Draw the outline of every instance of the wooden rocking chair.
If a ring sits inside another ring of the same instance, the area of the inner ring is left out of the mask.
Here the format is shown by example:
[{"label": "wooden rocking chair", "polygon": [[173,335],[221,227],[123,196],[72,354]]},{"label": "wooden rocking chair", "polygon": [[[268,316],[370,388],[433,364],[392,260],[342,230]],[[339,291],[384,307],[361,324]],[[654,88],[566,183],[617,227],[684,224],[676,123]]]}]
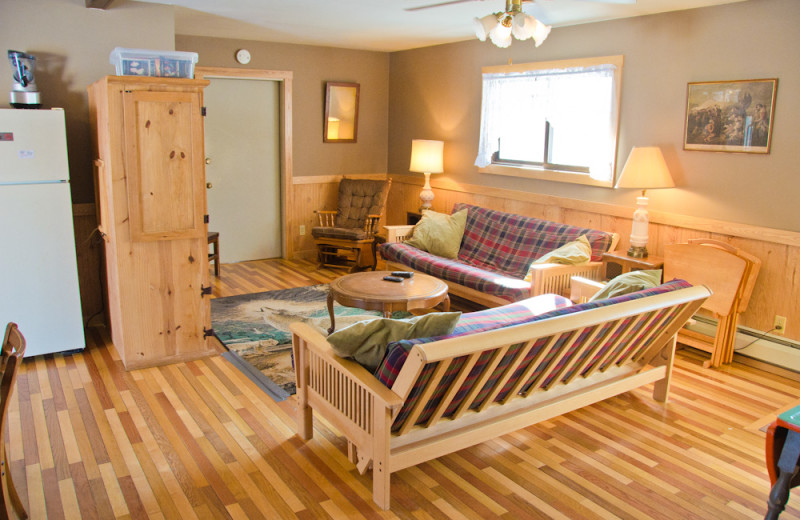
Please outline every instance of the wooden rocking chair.
[{"label": "wooden rocking chair", "polygon": [[312,228],[311,233],[318,248],[319,266],[331,266],[335,267],[350,266],[352,272],[367,268],[376,269],[375,236],[379,228],[379,222],[384,212],[392,179],[381,180],[344,179],[340,182],[338,193],[338,210],[319,210],[315,212],[319,218],[319,226]]}]

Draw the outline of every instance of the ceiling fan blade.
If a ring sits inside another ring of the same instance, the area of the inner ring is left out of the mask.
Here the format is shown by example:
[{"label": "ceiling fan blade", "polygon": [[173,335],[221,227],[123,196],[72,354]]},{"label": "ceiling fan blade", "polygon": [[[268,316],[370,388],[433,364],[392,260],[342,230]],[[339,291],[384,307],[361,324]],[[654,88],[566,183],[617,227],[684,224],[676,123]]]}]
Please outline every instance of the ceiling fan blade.
[{"label": "ceiling fan blade", "polygon": [[448,5],[457,4],[475,1],[484,1],[482,0],[451,0],[444,2],[409,8],[403,9],[406,11],[415,11],[444,6]]}]

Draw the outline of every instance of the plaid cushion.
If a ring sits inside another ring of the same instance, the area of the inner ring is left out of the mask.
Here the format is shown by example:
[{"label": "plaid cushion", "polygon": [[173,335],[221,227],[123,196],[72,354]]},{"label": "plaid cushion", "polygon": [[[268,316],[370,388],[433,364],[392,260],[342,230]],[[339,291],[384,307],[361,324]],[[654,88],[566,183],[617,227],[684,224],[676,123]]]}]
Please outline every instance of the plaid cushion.
[{"label": "plaid cushion", "polygon": [[585,234],[592,247],[592,260],[598,262],[611,245],[613,236],[606,232],[493,210],[457,202],[453,208],[453,212],[468,209],[468,215],[458,260],[469,265],[495,273],[501,273],[514,278],[524,278],[532,261]]},{"label": "plaid cushion", "polygon": [[471,266],[461,262],[437,256],[403,243],[385,243],[380,246],[380,252],[385,260],[401,263],[417,271],[479,291],[483,293],[502,298],[511,302],[524,299],[530,297],[530,283],[518,278],[512,278]]},{"label": "plaid cushion", "polygon": [[[527,303],[522,302],[480,312],[463,315],[460,321],[473,319],[473,315],[491,311],[494,323],[459,333],[459,326],[449,337],[527,323],[638,299],[692,286],[683,280],[674,280],[657,287],[613,298],[564,307],[538,314],[530,312],[504,324],[497,313],[504,309],[519,312],[518,306]],[[383,362],[375,372],[376,377],[391,389],[413,345],[435,341],[446,338],[444,337],[411,340],[404,340],[390,344]],[[457,376],[467,357],[463,356],[454,360],[419,417],[417,423],[423,423],[430,417],[450,384]],[[425,367],[417,380],[393,425],[393,431],[399,430],[425,387],[437,364],[433,363]],[[446,411],[445,416],[454,413],[492,357],[492,351],[486,351],[481,355],[459,390],[456,397]],[[473,407],[477,407],[516,358],[523,344],[519,344],[511,347],[504,356],[481,391]],[[543,338],[530,350],[517,370],[494,400],[499,401],[508,393],[531,360],[535,357],[541,347],[547,342]],[[624,349],[632,348],[637,338],[649,331],[637,329],[630,331],[628,340],[621,343],[617,348]],[[546,358],[542,369],[533,374],[522,388],[523,392],[532,385],[535,379],[554,358],[558,351],[557,347]],[[570,376],[571,372],[559,375],[561,366],[557,366],[544,384],[552,384],[557,377],[564,379]],[[582,347],[582,341],[590,334],[588,329],[580,333],[570,352]],[[604,345],[595,352],[594,359],[599,359],[613,342],[615,338],[608,338]],[[526,301],[536,300],[539,296]]]},{"label": "plaid cushion", "polygon": [[573,304],[566,298],[557,295],[547,294],[530,298],[524,301],[474,312],[462,314],[453,332],[446,336],[413,339],[396,341],[388,344],[386,354],[383,361],[373,374],[390,389],[393,384],[413,345],[480,332],[527,322],[539,314],[567,307]]},{"label": "plaid cushion", "polygon": [[371,234],[368,234],[364,229],[358,228],[321,227],[317,226],[312,228],[311,233],[314,238],[327,238],[353,240],[362,240],[371,238]]}]

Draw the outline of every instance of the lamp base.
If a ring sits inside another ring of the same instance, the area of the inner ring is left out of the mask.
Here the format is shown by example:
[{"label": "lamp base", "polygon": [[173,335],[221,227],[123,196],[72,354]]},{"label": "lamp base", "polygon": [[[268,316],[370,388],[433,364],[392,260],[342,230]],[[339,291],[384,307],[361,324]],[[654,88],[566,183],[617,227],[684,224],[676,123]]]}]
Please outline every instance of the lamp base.
[{"label": "lamp base", "polygon": [[635,246],[631,245],[628,251],[627,255],[633,258],[644,258],[648,256],[648,252],[646,246]]}]

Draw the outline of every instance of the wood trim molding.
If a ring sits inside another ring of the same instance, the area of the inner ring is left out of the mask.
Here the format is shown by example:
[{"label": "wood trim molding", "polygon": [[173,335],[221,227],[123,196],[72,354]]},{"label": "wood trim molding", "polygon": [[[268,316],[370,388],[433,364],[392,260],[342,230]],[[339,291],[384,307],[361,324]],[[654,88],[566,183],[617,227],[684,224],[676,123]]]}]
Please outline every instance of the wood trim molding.
[{"label": "wood trim molding", "polygon": [[195,67],[195,77],[199,79],[215,78],[233,78],[277,81],[281,82],[281,123],[282,127],[281,144],[281,184],[283,188],[281,208],[282,249],[284,258],[292,258],[294,253],[292,243],[289,237],[289,217],[287,213],[287,207],[293,199],[294,195],[292,137],[292,107],[293,71],[254,69],[244,69],[228,67]]},{"label": "wood trim molding", "polygon": [[[576,210],[629,219],[632,215],[632,207],[566,198],[562,197],[492,187],[458,183],[450,179],[431,178],[431,186],[436,189],[498,197],[514,200],[561,207],[565,209]],[[697,217],[649,210],[649,222],[677,227],[727,235],[796,247],[800,247],[800,233],[791,231]],[[393,182],[422,186],[424,179],[409,175],[391,175]]]},{"label": "wood trim molding", "polygon": [[308,176],[294,177],[292,182],[296,185],[302,185],[328,183],[339,183],[343,178],[358,179],[364,179],[381,180],[387,178],[387,174],[383,173],[376,173],[372,174],[357,174],[335,175],[320,175]]}]

